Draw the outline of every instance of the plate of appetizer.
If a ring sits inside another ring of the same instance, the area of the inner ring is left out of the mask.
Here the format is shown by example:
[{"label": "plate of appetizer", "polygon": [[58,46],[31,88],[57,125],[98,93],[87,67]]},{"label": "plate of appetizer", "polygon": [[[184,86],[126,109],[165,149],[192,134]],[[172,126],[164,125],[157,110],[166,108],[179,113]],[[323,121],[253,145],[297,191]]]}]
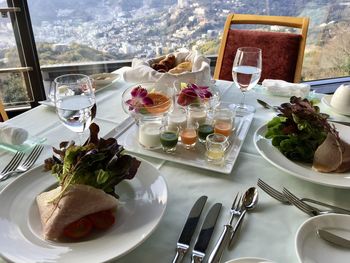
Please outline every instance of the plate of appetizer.
[{"label": "plate of appetizer", "polygon": [[278,168],[301,179],[320,184],[330,186],[341,188],[350,188],[350,136],[350,127],[343,125],[329,122],[319,111],[318,107],[313,106],[307,99],[303,99],[292,97],[291,102],[282,104],[279,108],[280,114],[267,123],[258,128],[254,135],[254,143],[257,150],[265,159]]},{"label": "plate of appetizer", "polygon": [[82,147],[70,142],[61,142],[59,149],[54,149],[54,156],[45,160],[45,164],[37,167],[19,177],[0,192],[0,242],[1,250],[0,254],[4,259],[15,262],[73,262],[77,261],[88,262],[102,262],[121,257],[139,245],[155,230],[165,211],[167,200],[167,189],[165,181],[156,168],[144,161],[140,161],[133,157],[125,154],[122,147],[112,138],[105,140],[97,137],[98,131],[98,126],[93,124],[90,128],[90,138]]},{"label": "plate of appetizer", "polygon": [[91,75],[90,76],[92,80],[93,78],[93,82],[96,86],[97,91],[99,88],[109,84],[119,79],[120,77],[120,75],[115,73],[99,73]]}]

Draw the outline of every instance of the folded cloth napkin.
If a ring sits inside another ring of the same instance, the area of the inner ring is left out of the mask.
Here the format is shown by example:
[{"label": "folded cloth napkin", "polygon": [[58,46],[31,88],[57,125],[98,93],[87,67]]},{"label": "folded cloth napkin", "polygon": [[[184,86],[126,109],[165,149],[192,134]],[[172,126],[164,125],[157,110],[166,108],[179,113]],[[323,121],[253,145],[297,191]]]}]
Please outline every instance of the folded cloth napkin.
[{"label": "folded cloth napkin", "polygon": [[309,95],[310,89],[310,85],[308,84],[301,83],[299,84],[287,82],[282,80],[270,79],[265,79],[262,83],[262,85],[266,90],[267,91],[273,95],[280,96],[289,96],[306,97]]},{"label": "folded cloth napkin", "polygon": [[19,145],[24,143],[23,142],[28,138],[28,132],[24,129],[16,127],[10,126],[9,124],[5,123],[0,123],[0,143],[5,144]]},{"label": "folded cloth napkin", "polygon": [[139,59],[133,59],[131,69],[125,71],[123,76],[125,81],[134,83],[151,82],[163,83],[166,85],[172,85],[176,81],[180,81],[188,83],[194,83],[198,85],[205,86],[210,86],[210,60],[202,55],[195,51],[182,50],[174,53],[176,60],[176,66],[182,62],[188,61],[192,63],[192,72],[185,72],[177,74],[172,74],[168,72],[161,73],[151,68],[151,65],[165,57],[165,56],[157,58],[144,61]]}]

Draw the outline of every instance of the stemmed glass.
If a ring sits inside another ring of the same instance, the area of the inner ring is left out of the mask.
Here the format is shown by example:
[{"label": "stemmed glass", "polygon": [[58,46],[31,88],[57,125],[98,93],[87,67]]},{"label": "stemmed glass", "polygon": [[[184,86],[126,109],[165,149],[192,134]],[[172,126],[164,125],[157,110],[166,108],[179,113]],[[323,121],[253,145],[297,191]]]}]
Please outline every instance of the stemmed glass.
[{"label": "stemmed glass", "polygon": [[241,101],[237,108],[238,111],[247,112],[253,112],[256,110],[253,106],[245,104],[245,93],[251,89],[257,84],[259,80],[261,75],[262,65],[262,52],[260,48],[250,47],[242,47],[237,49],[232,69],[232,75],[235,85],[241,89],[243,96]]},{"label": "stemmed glass", "polygon": [[54,81],[54,100],[57,114],[61,122],[68,128],[74,132],[78,133],[80,142],[82,144],[82,137],[84,132],[90,125],[94,117],[96,108],[95,105],[95,95],[92,86],[91,80],[88,76],[81,74],[69,74],[57,77]]}]

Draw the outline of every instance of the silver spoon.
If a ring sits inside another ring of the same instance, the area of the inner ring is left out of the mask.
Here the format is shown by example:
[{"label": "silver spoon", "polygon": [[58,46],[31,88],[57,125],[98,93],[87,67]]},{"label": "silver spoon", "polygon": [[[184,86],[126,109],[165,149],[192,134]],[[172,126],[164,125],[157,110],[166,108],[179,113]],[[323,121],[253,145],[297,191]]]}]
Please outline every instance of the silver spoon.
[{"label": "silver spoon", "polygon": [[234,237],[242,222],[244,218],[244,217],[248,210],[251,210],[255,208],[258,202],[258,192],[257,188],[253,187],[251,187],[245,192],[242,198],[242,204],[240,217],[238,219],[234,227],[232,235],[229,244],[229,248],[232,244],[234,239]]}]

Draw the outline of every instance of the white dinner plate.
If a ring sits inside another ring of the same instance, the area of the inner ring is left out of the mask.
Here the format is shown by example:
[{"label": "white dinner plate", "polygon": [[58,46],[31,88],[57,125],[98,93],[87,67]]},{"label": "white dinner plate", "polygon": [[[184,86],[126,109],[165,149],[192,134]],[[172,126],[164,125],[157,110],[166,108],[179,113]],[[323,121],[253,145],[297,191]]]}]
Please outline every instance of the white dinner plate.
[{"label": "white dinner plate", "polygon": [[330,108],[331,108],[331,110],[335,112],[343,115],[347,115],[350,116],[350,112],[345,112],[335,108],[331,105],[331,100],[333,95],[326,95],[322,97],[321,102]]},{"label": "white dinner plate", "polygon": [[249,257],[245,257],[243,258],[239,258],[231,260],[230,260],[224,263],[273,263],[272,261],[265,259],[261,258]]},{"label": "white dinner plate", "polygon": [[57,180],[48,172],[43,171],[42,165],[22,175],[6,187],[0,194],[0,256],[14,262],[101,262],[120,257],[135,248],[149,236],[157,226],[161,219],[165,210],[167,201],[167,187],[165,181],[157,169],[143,160],[134,179],[121,182],[116,188],[116,193],[120,196],[115,225],[104,232],[93,235],[90,239],[79,242],[56,242],[44,240],[41,234],[41,224],[35,198],[39,194],[55,185]]},{"label": "white dinner plate", "polygon": [[96,89],[97,91],[99,87],[102,87],[111,83],[119,79],[120,77],[120,75],[115,73],[97,73],[89,76],[95,81],[93,82],[97,85]]},{"label": "white dinner plate", "polygon": [[[301,179],[315,183],[330,186],[341,188],[350,188],[350,172],[340,173],[321,173],[316,171],[312,169],[312,165],[304,163],[298,162],[294,162],[290,160],[281,153],[277,148],[272,145],[271,140],[264,137],[267,129],[267,125],[266,124],[257,129],[254,135],[254,143],[256,148],[261,155],[268,161],[276,167],[284,171]],[[345,142],[350,143],[350,127],[341,124],[333,123],[338,131],[340,136]]]},{"label": "white dinner plate", "polygon": [[350,239],[350,215],[332,214],[328,214],[326,215],[322,215],[310,218],[301,225],[297,231],[295,239],[295,246],[297,255],[299,262],[306,263],[340,263],[349,262],[350,258],[350,249],[343,248],[332,244],[320,238],[317,234],[317,230],[320,228],[332,229],[333,233],[340,235],[346,238]]}]

